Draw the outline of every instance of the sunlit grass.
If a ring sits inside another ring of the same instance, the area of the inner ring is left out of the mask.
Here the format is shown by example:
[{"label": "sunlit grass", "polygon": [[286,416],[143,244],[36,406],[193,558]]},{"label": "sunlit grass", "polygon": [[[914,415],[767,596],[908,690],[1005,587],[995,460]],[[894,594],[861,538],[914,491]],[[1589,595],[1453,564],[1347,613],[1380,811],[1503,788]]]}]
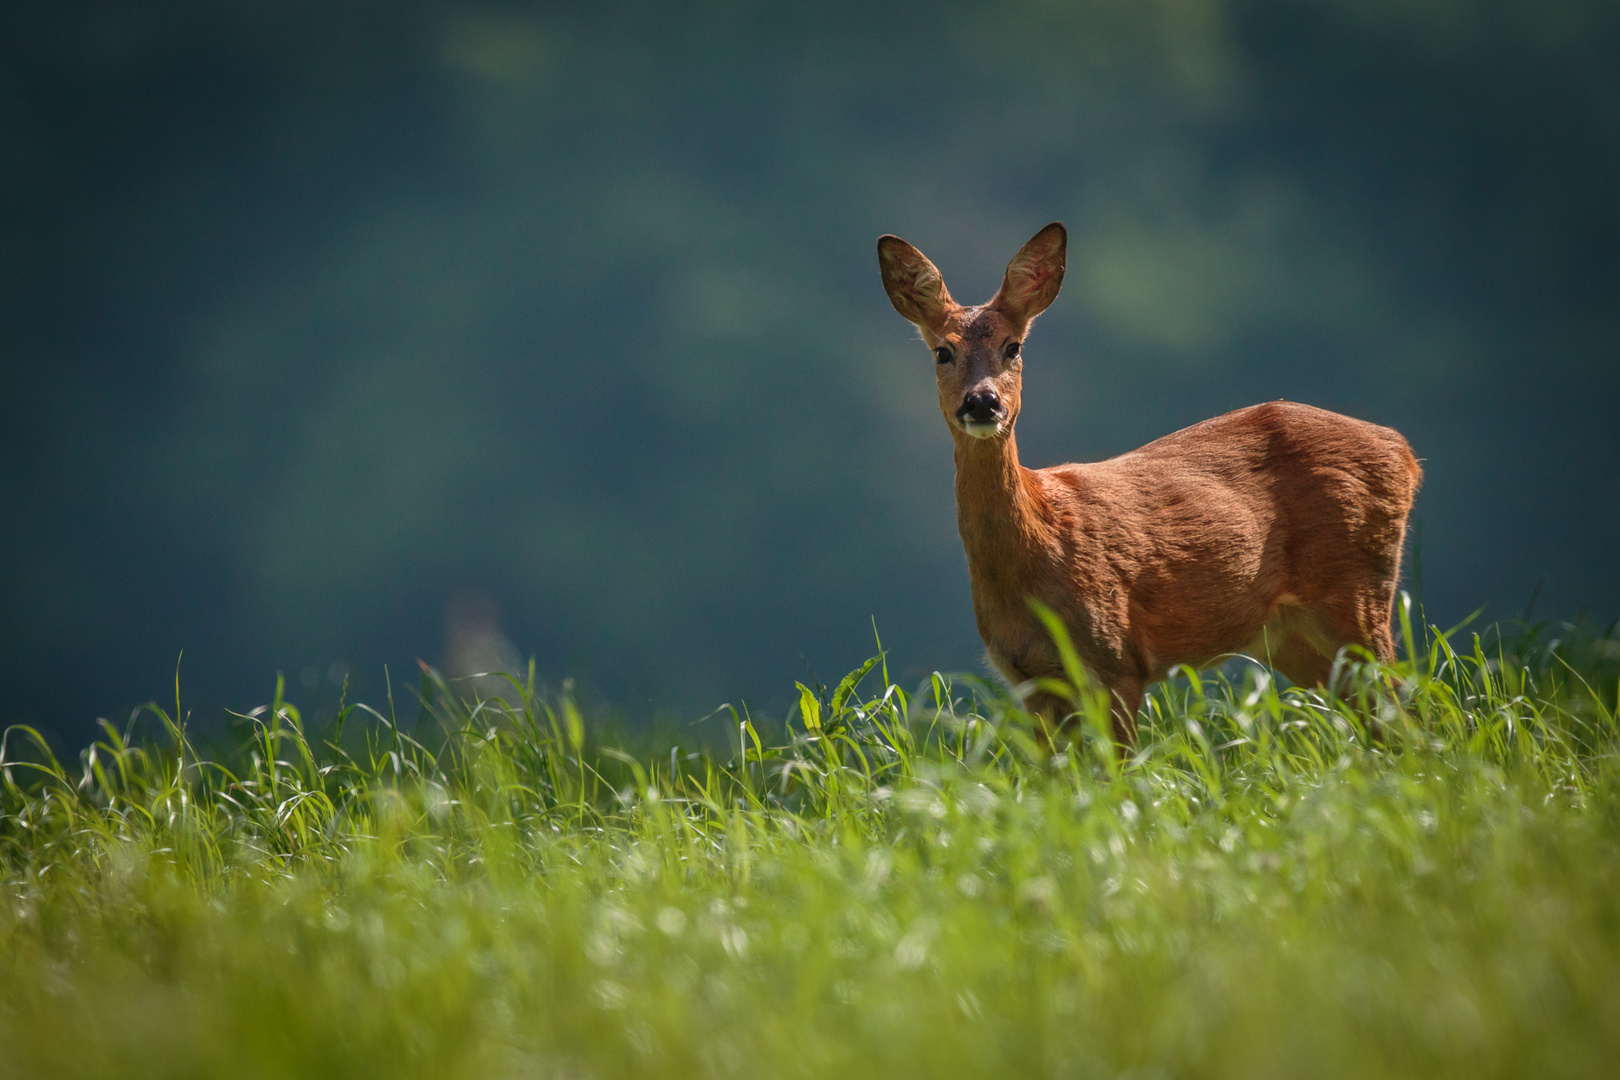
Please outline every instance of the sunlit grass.
[{"label": "sunlit grass", "polygon": [[1346,658],[1332,694],[1281,687],[1253,664],[1175,681],[1152,696],[1141,749],[1127,758],[1108,745],[1105,703],[1080,686],[1074,744],[1047,751],[1005,693],[963,677],[899,688],[877,660],[832,689],[806,687],[784,727],[728,712],[730,753],[600,746],[572,701],[514,683],[511,700],[469,704],[429,671],[410,733],[391,710],[348,706],[314,730],[281,695],[248,717],[241,750],[211,761],[192,746],[177,708],[150,707],[130,735],[113,727],[69,766],[22,729],[7,734],[0,805],[0,1059],[13,1076],[1001,1076],[1608,1075],[1620,1056],[1620,650],[1606,637],[1538,632],[1490,647],[1469,635],[1412,634],[1406,662],[1387,669]]}]

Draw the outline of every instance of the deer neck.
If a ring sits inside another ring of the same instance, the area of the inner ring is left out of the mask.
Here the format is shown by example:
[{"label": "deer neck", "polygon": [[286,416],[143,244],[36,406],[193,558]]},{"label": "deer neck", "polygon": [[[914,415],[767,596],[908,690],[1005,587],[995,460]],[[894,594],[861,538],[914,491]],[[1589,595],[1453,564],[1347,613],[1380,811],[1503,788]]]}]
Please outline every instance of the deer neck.
[{"label": "deer neck", "polygon": [[1008,568],[1027,563],[1048,546],[1053,529],[1047,518],[1047,501],[1030,471],[1020,466],[1014,433],[1003,438],[977,439],[955,431],[956,495],[959,528],[971,569],[977,577],[992,567]]}]

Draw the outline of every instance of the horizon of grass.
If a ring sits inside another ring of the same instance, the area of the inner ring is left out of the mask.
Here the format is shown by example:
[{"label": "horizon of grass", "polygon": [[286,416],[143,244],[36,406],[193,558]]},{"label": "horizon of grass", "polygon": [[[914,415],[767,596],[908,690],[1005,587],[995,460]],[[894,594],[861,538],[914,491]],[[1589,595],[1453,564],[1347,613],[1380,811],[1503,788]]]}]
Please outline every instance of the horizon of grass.
[{"label": "horizon of grass", "polygon": [[730,749],[603,743],[571,698],[513,678],[503,697],[471,702],[427,668],[415,728],[405,731],[394,708],[346,704],[318,731],[282,695],[242,716],[250,737],[229,753],[201,754],[178,708],[146,707],[159,735],[141,741],[110,724],[70,769],[29,729],[11,729],[0,757],[0,1061],[13,1076],[1004,1076],[1604,1076],[1620,1051],[1620,656],[1613,636],[1531,630],[1494,641],[1414,626],[1402,607],[1407,660],[1388,666],[1342,657],[1331,691],[1283,687],[1261,666],[1177,677],[1150,695],[1134,753],[1111,745],[1106,704],[1072,660],[1064,686],[1078,713],[1068,741],[1048,748],[1008,692],[971,677],[934,675],[913,692],[891,683],[881,653],[833,687],[807,686],[780,729],[732,709]]}]

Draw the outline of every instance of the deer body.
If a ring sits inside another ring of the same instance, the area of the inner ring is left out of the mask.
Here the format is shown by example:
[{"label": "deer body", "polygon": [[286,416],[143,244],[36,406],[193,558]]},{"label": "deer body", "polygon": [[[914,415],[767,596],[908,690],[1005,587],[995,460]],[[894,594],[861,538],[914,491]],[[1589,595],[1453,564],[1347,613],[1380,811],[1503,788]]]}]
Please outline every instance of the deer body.
[{"label": "deer body", "polygon": [[[1390,621],[1407,516],[1422,474],[1404,439],[1393,430],[1304,405],[1276,401],[1215,417],[1103,462],[1029,470],[1019,463],[1013,426],[1020,407],[1022,343],[1035,316],[1055,298],[1062,278],[1066,236],[1056,223],[1035,236],[1015,258],[995,299],[976,308],[954,304],[934,267],[916,249],[892,236],[878,242],[885,285],[896,308],[918,326],[935,355],[941,406],[954,437],[959,528],[967,556],[976,622],[992,663],[1014,684],[1063,674],[1056,648],[1027,601],[1037,599],[1061,617],[1086,668],[1113,696],[1116,737],[1131,744],[1144,688],[1180,664],[1203,666],[1238,651],[1258,656],[1301,685],[1323,683],[1339,647],[1356,643],[1385,661],[1394,657]],[[1054,725],[1061,719],[1062,702],[1037,692],[1027,703]]]}]

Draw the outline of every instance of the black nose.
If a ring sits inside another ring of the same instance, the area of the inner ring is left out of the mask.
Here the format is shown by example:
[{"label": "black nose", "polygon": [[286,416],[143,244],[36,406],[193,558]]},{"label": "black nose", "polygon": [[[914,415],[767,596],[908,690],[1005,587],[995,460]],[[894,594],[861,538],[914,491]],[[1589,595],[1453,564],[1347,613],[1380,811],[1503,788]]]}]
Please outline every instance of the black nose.
[{"label": "black nose", "polygon": [[990,423],[998,421],[1003,414],[1002,401],[994,390],[984,389],[970,392],[956,414],[959,421],[966,423]]}]

